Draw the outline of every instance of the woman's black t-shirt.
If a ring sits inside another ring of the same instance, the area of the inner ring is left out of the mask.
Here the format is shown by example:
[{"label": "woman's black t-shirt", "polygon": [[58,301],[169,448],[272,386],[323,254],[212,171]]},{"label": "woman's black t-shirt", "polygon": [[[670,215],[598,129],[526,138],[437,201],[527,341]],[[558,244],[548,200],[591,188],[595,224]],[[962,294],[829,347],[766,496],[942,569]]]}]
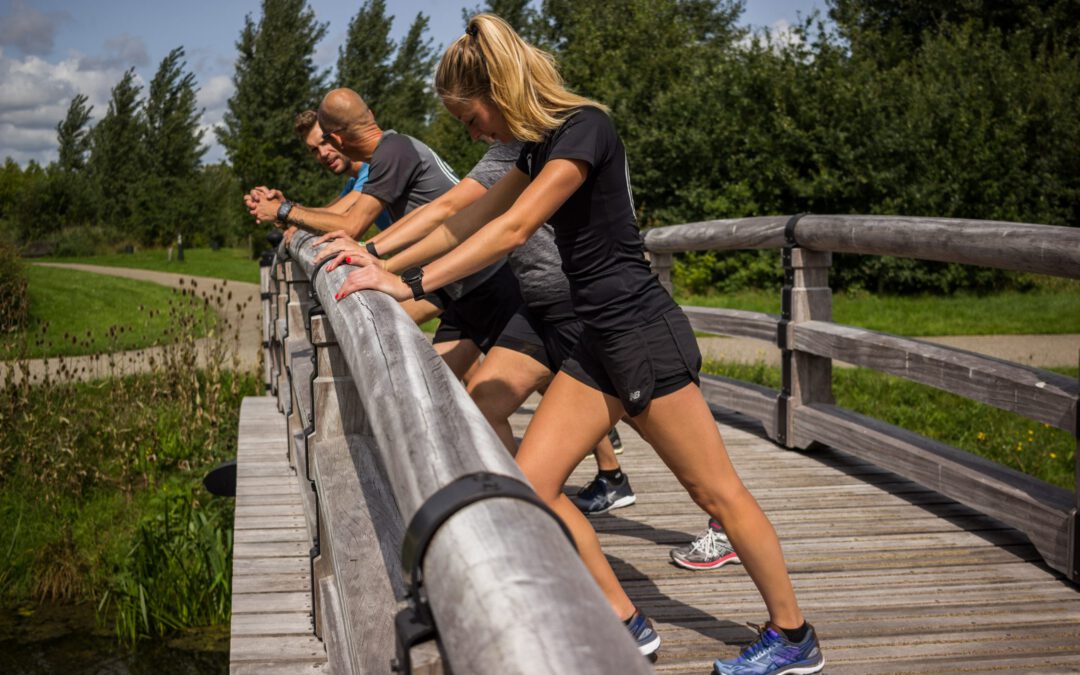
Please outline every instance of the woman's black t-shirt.
[{"label": "woman's black t-shirt", "polygon": [[590,166],[584,183],[550,218],[565,274],[569,280],[574,307],[578,316],[587,326],[604,331],[626,330],[653,320],[677,305],[659,283],[644,256],[644,244],[636,221],[625,149],[606,113],[590,105],[572,112],[560,127],[550,132],[540,142],[528,142],[523,147],[516,166],[535,180],[548,161],[555,159],[581,160]]}]

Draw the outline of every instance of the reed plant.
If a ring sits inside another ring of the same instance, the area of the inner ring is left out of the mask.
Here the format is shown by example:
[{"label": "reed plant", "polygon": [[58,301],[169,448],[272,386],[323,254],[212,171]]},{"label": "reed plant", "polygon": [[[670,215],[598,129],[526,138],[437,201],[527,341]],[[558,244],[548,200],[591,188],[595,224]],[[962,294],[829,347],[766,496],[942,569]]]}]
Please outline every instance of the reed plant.
[{"label": "reed plant", "polygon": [[[165,309],[146,308],[146,312],[168,312],[170,327],[165,346],[134,364],[114,348],[98,356],[110,377],[85,382],[87,373],[58,357],[44,367],[25,358],[28,336],[4,348],[0,397],[0,597],[6,605],[24,605],[43,602],[96,602],[102,619],[114,623],[119,638],[128,643],[181,628],[225,622],[229,615],[232,502],[211,499],[199,484],[207,469],[234,454],[241,397],[257,392],[256,374],[240,372],[239,333],[245,307],[236,303],[226,282],[203,288],[189,281]],[[222,310],[235,305],[237,322],[220,321],[207,331],[202,309]],[[117,336],[125,328],[113,326],[108,334]]]}]

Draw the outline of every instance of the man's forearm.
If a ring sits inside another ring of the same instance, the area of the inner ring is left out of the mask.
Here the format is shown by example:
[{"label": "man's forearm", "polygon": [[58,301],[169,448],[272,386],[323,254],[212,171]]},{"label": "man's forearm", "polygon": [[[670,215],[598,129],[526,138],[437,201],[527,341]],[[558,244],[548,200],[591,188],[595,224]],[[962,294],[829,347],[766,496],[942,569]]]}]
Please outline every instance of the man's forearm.
[{"label": "man's forearm", "polygon": [[286,225],[294,225],[299,228],[307,231],[320,234],[339,230],[343,230],[355,239],[370,226],[370,222],[365,224],[356,218],[345,214],[335,213],[327,209],[313,208],[294,205],[286,219]]}]

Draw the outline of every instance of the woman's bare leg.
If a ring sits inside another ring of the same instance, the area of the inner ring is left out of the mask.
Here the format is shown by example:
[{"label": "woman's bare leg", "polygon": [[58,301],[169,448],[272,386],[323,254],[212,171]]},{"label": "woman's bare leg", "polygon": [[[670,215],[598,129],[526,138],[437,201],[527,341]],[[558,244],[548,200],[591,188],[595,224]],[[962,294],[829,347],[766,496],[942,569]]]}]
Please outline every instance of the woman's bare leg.
[{"label": "woman's bare leg", "polygon": [[771,619],[779,627],[793,629],[802,625],[803,620],[786,567],[778,538],[772,525],[735,471],[711,413],[697,386],[691,384],[673,393],[653,400],[645,411],[633,419],[700,508],[722,524],[742,563],[763,597]]},{"label": "woman's bare leg", "polygon": [[469,381],[467,389],[477,406],[512,455],[518,450],[508,417],[515,412],[531,393],[547,383],[552,376],[551,371],[537,360],[520,352],[500,347],[494,347],[489,351],[478,370]]},{"label": "woman's bare leg", "polygon": [[559,373],[554,378],[529,425],[517,456],[517,462],[537,493],[559,516],[571,531],[581,558],[608,599],[619,618],[625,620],[633,614],[634,605],[622,588],[601,549],[595,532],[586,517],[562,492],[563,484],[584,455],[595,446],[622,414],[622,407],[618,400],[586,385],[564,373]]}]

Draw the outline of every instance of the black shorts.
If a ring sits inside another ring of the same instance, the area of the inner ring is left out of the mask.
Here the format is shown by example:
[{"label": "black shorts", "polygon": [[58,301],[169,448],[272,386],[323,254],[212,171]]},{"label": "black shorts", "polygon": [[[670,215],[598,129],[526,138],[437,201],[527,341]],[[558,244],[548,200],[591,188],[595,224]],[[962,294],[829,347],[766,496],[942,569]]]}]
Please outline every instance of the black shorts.
[{"label": "black shorts", "polygon": [[464,339],[472,340],[484,354],[493,347],[507,323],[523,303],[518,282],[509,265],[505,263],[488,279],[459,298],[452,300],[440,318],[440,323],[432,342],[438,343]]},{"label": "black shorts", "polygon": [[508,322],[495,345],[528,355],[541,363],[550,371],[557,372],[565,361],[573,352],[582,335],[583,325],[575,316],[559,315],[562,319],[554,318],[546,320],[539,318],[538,313],[523,305]]},{"label": "black shorts", "polygon": [[677,308],[642,326],[621,332],[602,332],[586,327],[582,338],[572,356],[563,363],[563,371],[585,384],[620,399],[625,410],[631,417],[641,414],[653,399],[675,392],[690,383],[699,384],[702,359],[694,333],[687,318],[681,309]]}]

